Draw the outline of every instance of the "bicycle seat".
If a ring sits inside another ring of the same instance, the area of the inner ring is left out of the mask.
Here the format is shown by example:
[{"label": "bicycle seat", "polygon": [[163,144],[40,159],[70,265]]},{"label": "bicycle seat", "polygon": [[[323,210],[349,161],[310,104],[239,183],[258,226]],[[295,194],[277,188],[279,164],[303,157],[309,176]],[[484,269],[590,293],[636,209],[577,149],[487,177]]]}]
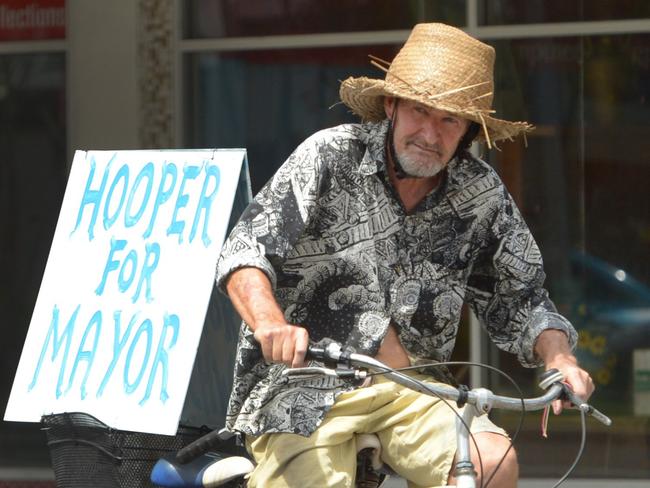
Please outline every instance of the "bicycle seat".
[{"label": "bicycle seat", "polygon": [[[245,457],[219,452],[208,452],[185,464],[180,464],[173,454],[158,460],[151,473],[151,481],[156,485],[167,488],[198,488],[223,486],[230,481],[244,477],[253,471],[254,465],[251,460]],[[378,486],[386,474],[392,474],[391,470],[381,461],[381,445],[378,437],[374,434],[356,434],[356,445],[359,467],[368,466],[362,461],[366,458],[369,465],[379,476],[377,484],[371,486]],[[367,476],[368,472],[364,469],[358,473],[358,478]]]},{"label": "bicycle seat", "polygon": [[176,462],[173,455],[158,460],[151,473],[151,482],[162,487],[175,488],[187,487],[198,488],[209,486],[220,486],[234,479],[247,475],[254,469],[254,465],[248,458],[240,456],[234,456],[217,452],[208,452],[186,464],[180,464]]}]

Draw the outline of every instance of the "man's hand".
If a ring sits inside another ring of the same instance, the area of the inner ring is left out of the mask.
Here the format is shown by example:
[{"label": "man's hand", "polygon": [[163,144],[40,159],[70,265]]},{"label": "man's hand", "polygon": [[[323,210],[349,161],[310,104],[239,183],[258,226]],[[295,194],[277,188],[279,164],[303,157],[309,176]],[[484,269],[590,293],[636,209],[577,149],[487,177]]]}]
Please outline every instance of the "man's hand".
[{"label": "man's hand", "polygon": [[[557,368],[564,376],[564,380],[572,389],[577,396],[585,401],[587,401],[595,389],[594,384],[589,374],[578,366],[576,358],[572,355],[567,356],[561,355],[557,355],[554,359],[546,363],[546,369]],[[572,404],[567,401],[555,400],[552,405],[553,411],[557,416],[562,412],[563,408],[569,408]]]},{"label": "man's hand", "polygon": [[255,339],[260,343],[264,358],[270,362],[274,362],[283,363],[291,367],[300,367],[304,366],[304,361],[309,341],[309,336],[307,330],[302,327],[286,324],[270,324],[256,327],[254,334]]},{"label": "man's hand", "polygon": [[[548,329],[540,334],[535,344],[535,352],[543,361],[547,370],[555,368],[559,370],[564,376],[564,380],[573,390],[575,394],[586,402],[595,389],[594,384],[589,374],[578,366],[577,360],[570,349],[566,334],[560,330]],[[571,402],[558,400],[552,403],[554,413],[557,415],[562,412],[563,407],[571,407]]]}]

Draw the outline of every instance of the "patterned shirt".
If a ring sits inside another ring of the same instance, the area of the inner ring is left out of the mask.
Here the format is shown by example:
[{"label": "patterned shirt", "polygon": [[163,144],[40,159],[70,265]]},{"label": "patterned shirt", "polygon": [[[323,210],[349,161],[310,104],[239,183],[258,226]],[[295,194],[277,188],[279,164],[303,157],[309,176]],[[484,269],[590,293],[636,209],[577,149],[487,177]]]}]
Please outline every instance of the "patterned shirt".
[{"label": "patterned shirt", "polygon": [[[493,342],[501,349],[516,354],[522,364],[531,368],[540,364],[532,349],[537,336],[546,328],[563,329],[574,347],[577,335],[569,322],[557,313],[543,286],[544,275],[540,251],[508,192],[493,169],[484,162],[466,154],[451,161],[440,184],[411,213],[406,212],[389,181],[386,170],[385,141],[389,123],[348,124],[320,131],[303,142],[257,195],[227,239],[218,264],[217,281],[223,291],[226,275],[239,267],[254,266],[265,272],[288,322],[306,327],[313,341],[329,338],[361,353],[375,356],[390,323],[395,327],[402,345],[415,361],[448,361],[455,344],[463,301],[468,301]],[[338,393],[354,387],[342,380],[320,377],[289,379],[280,375],[285,365],[266,363],[248,327],[242,323],[236,359],[233,385],[227,416],[227,427],[253,436],[266,432],[290,432],[308,436],[316,429]]]}]

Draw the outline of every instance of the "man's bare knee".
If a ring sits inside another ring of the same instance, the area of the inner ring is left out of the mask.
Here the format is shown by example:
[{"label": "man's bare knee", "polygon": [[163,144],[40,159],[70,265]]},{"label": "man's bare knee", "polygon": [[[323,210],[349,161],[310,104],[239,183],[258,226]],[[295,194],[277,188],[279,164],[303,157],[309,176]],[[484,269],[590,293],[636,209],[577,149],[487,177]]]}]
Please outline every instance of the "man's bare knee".
[{"label": "man's bare knee", "polygon": [[[517,455],[508,438],[496,433],[485,432],[473,435],[477,445],[470,439],[470,448],[472,461],[477,475],[478,485],[486,482],[491,478],[490,485],[501,488],[514,488],[517,486],[518,474],[518,468]],[[455,484],[454,470],[457,459],[455,458],[449,478],[449,484]],[[479,459],[477,452],[476,446],[481,454]]]},{"label": "man's bare knee", "polygon": [[[491,485],[505,488],[516,487],[518,478],[518,464],[516,452],[509,439],[499,434],[486,432],[475,435],[481,457],[483,469],[482,476],[485,482],[492,477]],[[476,447],[471,445],[472,459],[475,465],[477,472],[480,470],[479,463],[479,458],[476,452]],[[479,471],[479,480],[482,474]]]}]

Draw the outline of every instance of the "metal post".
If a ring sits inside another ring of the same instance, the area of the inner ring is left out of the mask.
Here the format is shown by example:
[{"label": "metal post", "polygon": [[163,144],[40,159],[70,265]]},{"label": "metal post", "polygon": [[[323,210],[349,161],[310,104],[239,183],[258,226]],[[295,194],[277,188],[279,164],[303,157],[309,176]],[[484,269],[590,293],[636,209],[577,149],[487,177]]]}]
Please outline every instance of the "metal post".
[{"label": "metal post", "polygon": [[456,480],[456,488],[476,488],[476,479],[477,475],[473,464],[471,460],[471,454],[469,440],[470,436],[468,430],[471,426],[473,419],[480,414],[473,405],[466,405],[462,413],[462,422],[460,417],[456,418],[457,445],[456,462],[454,473]]}]

